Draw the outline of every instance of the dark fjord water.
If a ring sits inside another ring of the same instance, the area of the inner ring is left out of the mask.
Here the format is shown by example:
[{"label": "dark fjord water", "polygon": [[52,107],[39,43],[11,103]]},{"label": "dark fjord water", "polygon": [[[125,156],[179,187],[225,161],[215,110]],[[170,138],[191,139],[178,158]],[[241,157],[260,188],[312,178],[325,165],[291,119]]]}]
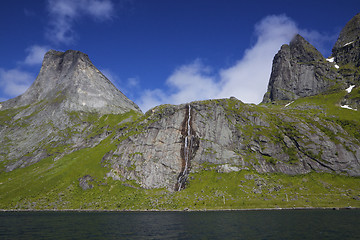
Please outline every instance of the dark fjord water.
[{"label": "dark fjord water", "polygon": [[327,210],[283,210],[279,211],[240,211],[218,212],[4,212],[0,213],[0,239],[110,239],[360,239],[360,210],[343,210],[339,211]]}]

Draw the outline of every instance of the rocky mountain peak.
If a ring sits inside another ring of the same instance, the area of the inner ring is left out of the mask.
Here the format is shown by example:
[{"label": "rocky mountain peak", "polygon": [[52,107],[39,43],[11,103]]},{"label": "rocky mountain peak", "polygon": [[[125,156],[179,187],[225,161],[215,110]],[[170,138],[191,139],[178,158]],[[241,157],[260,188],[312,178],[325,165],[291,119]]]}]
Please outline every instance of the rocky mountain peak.
[{"label": "rocky mountain peak", "polygon": [[[301,36],[297,33],[289,44],[284,44],[274,58],[273,65],[267,92],[264,96],[263,102],[265,103],[280,100],[294,100],[301,97],[312,96],[327,91],[336,84],[339,77],[336,69],[333,63],[327,62],[320,52]],[[333,79],[336,81],[329,81],[329,79]]]},{"label": "rocky mountain peak", "polygon": [[357,41],[360,39],[360,13],[359,13],[353,17],[345,26],[340,33],[339,37],[338,37],[337,41],[334,46],[334,50],[341,48],[352,42]]},{"label": "rocky mountain peak", "polygon": [[345,26],[342,30],[332,50],[332,56],[336,59],[334,60],[342,65],[349,64],[359,67],[360,65],[360,12],[350,20]]},{"label": "rocky mountain peak", "polygon": [[293,59],[299,62],[309,62],[322,60],[323,58],[322,54],[313,46],[300,35],[296,34],[290,43],[290,52]]},{"label": "rocky mountain peak", "polygon": [[[6,165],[6,171],[11,171],[19,167],[24,167],[35,163],[51,155],[50,149],[55,147],[74,146],[69,151],[91,146],[106,137],[107,134],[92,136],[91,140],[85,140],[88,132],[97,126],[87,122],[87,117],[98,119],[105,114],[121,115],[132,110],[131,116],[142,112],[137,105],[130,100],[113,85],[92,63],[87,55],[78,51],[69,50],[65,52],[51,50],[45,54],[41,69],[39,74],[34,82],[25,93],[17,97],[1,103],[3,112],[0,118],[0,164],[4,159],[4,155],[9,160]],[[21,123],[21,127],[18,127],[17,123]]]},{"label": "rocky mountain peak", "polygon": [[8,101],[3,104],[4,109],[29,105],[43,100],[51,102],[54,101],[58,102],[61,101],[61,108],[73,111],[99,112],[103,114],[112,113],[123,113],[132,110],[141,112],[138,106],[130,100],[111,83],[92,63],[87,55],[79,51],[69,50],[65,52],[50,50],[45,54],[42,66],[39,74],[35,81],[23,95]]}]

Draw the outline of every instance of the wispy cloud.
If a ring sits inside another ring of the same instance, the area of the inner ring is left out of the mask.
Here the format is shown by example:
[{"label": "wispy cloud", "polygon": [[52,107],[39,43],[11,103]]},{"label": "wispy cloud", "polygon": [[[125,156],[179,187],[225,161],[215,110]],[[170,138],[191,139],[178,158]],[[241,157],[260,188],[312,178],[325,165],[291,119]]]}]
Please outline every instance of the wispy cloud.
[{"label": "wispy cloud", "polygon": [[26,51],[28,54],[25,59],[24,62],[24,64],[29,65],[37,65],[42,63],[45,53],[51,48],[47,46],[45,46],[34,45],[26,49]]},{"label": "wispy cloud", "polygon": [[6,96],[10,98],[15,97],[25,92],[29,87],[33,81],[34,77],[31,73],[17,69],[13,69],[7,70],[0,68],[0,88],[2,93],[1,96]]},{"label": "wispy cloud", "polygon": [[75,37],[75,32],[73,28],[74,21],[79,18],[84,16],[88,16],[94,19],[94,20],[103,21],[111,19],[114,13],[114,6],[111,0],[48,0],[48,9],[50,17],[50,21],[49,26],[47,30],[46,35],[48,39],[55,43],[59,43],[68,44],[73,42]]},{"label": "wispy cloud", "polygon": [[25,50],[27,53],[27,55],[23,61],[19,61],[17,67],[12,69],[8,69],[0,68],[0,96],[2,96],[0,101],[4,101],[10,98],[12,98],[22,94],[30,87],[35,78],[34,74],[23,69],[28,66],[32,67],[36,65],[40,65],[42,63],[44,55],[48,51],[49,47],[45,46],[33,45]]},{"label": "wispy cloud", "polygon": [[203,64],[200,59],[198,59],[188,65],[184,65],[176,69],[166,81],[167,91],[159,89],[150,90],[150,89],[145,90],[142,94],[139,104],[142,110],[146,110],[157,105],[165,103],[177,104],[196,100],[207,99],[216,96],[219,90],[220,85],[216,81],[216,76],[212,76],[211,69]]},{"label": "wispy cloud", "polygon": [[130,88],[137,88],[139,87],[139,83],[140,83],[138,78],[134,77],[130,78],[128,78],[127,82],[127,86]]},{"label": "wispy cloud", "polygon": [[221,88],[217,96],[218,97],[227,97],[234,96],[245,102],[254,103],[259,103],[262,99],[263,95],[266,91],[271,71],[272,62],[273,58],[282,45],[289,42],[298,31],[295,23],[283,14],[278,16],[268,16],[255,26],[255,33],[257,40],[254,46],[246,50],[244,57],[231,67],[220,71],[220,78]]}]

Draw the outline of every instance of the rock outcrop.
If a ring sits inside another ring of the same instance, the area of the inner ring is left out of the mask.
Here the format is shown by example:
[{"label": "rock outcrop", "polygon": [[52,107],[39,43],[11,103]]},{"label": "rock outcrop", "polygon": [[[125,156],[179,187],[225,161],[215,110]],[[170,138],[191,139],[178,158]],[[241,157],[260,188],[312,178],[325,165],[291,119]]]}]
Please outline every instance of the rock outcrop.
[{"label": "rock outcrop", "polygon": [[342,30],[332,50],[332,54],[335,58],[335,61],[342,65],[349,64],[349,63],[358,67],[360,66],[360,12],[348,22]]},{"label": "rock outcrop", "polygon": [[263,102],[266,103],[277,100],[294,100],[303,97],[311,96],[326,92],[335,88],[342,89],[346,86],[337,70],[337,65],[330,60],[330,62],[325,60],[321,53],[301,36],[297,34],[290,43],[289,45],[284,44],[274,58],[273,65],[267,92],[264,97]]}]

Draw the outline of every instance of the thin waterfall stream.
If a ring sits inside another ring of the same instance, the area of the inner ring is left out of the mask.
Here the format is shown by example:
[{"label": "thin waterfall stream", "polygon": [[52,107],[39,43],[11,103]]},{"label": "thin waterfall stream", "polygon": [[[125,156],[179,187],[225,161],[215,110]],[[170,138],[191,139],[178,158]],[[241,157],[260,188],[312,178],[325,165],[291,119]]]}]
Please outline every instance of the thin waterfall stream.
[{"label": "thin waterfall stream", "polygon": [[182,169],[178,177],[178,179],[175,188],[176,191],[180,191],[181,189],[185,188],[185,183],[187,179],[189,173],[190,167],[190,161],[192,157],[192,153],[193,143],[194,136],[192,135],[191,122],[191,106],[189,103],[188,107],[187,112],[185,115],[184,123],[185,121],[186,123],[184,127],[183,136],[184,134],[184,144],[182,150]]}]

